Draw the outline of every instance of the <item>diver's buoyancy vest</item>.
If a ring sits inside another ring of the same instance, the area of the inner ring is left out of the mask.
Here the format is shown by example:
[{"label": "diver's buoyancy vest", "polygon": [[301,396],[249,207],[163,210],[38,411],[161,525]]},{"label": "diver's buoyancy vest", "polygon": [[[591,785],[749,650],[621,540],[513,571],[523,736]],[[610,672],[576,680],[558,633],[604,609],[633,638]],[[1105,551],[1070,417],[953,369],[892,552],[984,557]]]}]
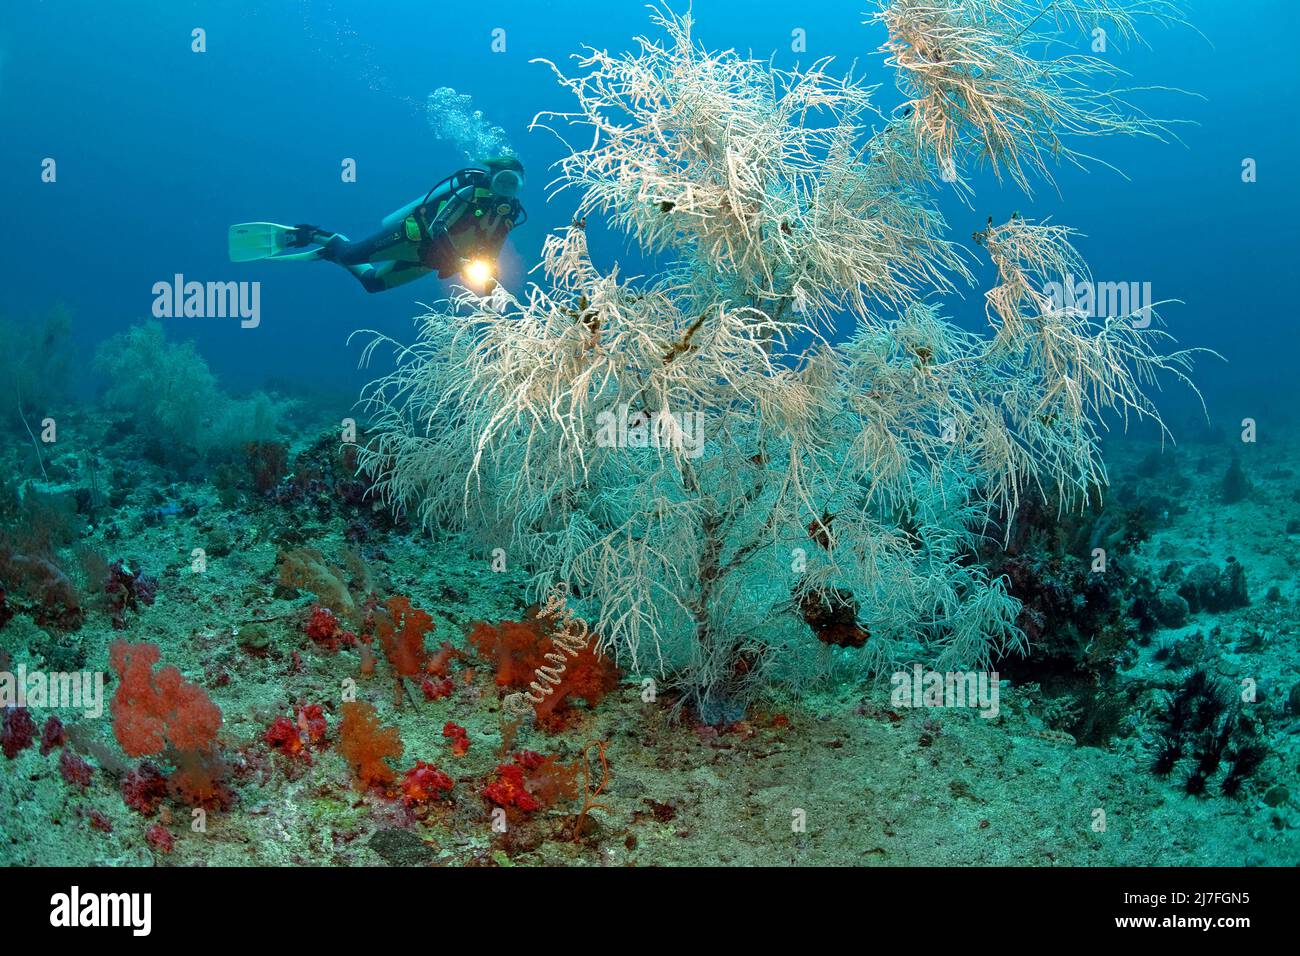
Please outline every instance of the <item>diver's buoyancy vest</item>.
[{"label": "diver's buoyancy vest", "polygon": [[[487,186],[489,179],[484,171],[472,168],[455,172],[425,194],[391,213],[383,219],[381,228],[399,233],[410,243],[417,244],[430,237],[429,230],[435,222],[444,228],[456,254],[466,257],[485,254],[496,257],[509,232],[523,220],[523,209],[517,199],[506,200],[496,197]],[[462,222],[468,215],[473,217],[473,223]],[[487,248],[461,248],[467,244],[474,247],[483,246]],[[457,207],[447,211],[448,205],[453,203]]]},{"label": "diver's buoyancy vest", "polygon": [[459,170],[435,184],[430,190],[384,217],[381,223],[381,230],[395,229],[405,220],[412,216],[420,206],[427,204],[437,211],[453,195],[460,191],[467,182],[485,178],[486,174],[481,170],[473,167]]}]

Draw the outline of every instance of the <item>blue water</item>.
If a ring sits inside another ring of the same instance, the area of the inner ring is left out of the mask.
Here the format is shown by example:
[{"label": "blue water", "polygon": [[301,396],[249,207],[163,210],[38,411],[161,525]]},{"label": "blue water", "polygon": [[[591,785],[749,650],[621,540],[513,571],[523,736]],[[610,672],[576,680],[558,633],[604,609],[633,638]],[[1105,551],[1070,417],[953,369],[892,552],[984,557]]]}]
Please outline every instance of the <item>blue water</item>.
[{"label": "blue water", "polygon": [[[521,289],[547,232],[568,222],[574,198],[545,202],[546,168],[564,153],[552,135],[526,130],[535,112],[571,102],[536,56],[562,61],[585,45],[621,51],[650,26],[641,3],[553,2],[489,6],[393,0],[384,4],[297,0],[283,3],[145,2],[110,4],[53,0],[42,3],[6,3],[0,15],[0,261],[0,309],[11,316],[38,313],[59,299],[74,308],[76,338],[84,350],[150,313],[153,284],[181,272],[188,279],[262,281],[262,326],[250,331],[222,319],[167,319],[169,335],[192,339],[225,382],[238,389],[281,381],[351,393],[364,378],[344,340],[359,326],[407,335],[417,305],[443,295],[434,277],[378,296],[368,295],[341,270],[322,264],[230,264],[226,256],[226,228],[239,221],[315,222],[360,238],[392,211],[464,163],[453,145],[434,139],[424,115],[425,96],[436,87],[454,86],[507,131],[532,175],[523,199],[532,219],[512,236],[503,264],[503,282]],[[1293,0],[1194,0],[1188,8],[1199,31],[1155,30],[1148,49],[1111,52],[1138,84],[1177,87],[1199,95],[1153,92],[1140,101],[1154,116],[1186,118],[1181,145],[1142,140],[1096,140],[1089,151],[1124,170],[1059,171],[1060,196],[1042,187],[1033,202],[980,176],[974,210],[944,200],[956,238],[1014,210],[1071,224],[1088,236],[1080,245],[1098,278],[1151,281],[1156,297],[1185,300],[1164,313],[1182,343],[1219,350],[1230,363],[1204,362],[1199,376],[1216,421],[1232,422],[1278,396],[1294,397],[1297,215],[1300,211],[1295,52],[1300,16]],[[698,39],[711,48],[737,48],[785,67],[830,54],[881,84],[881,107],[895,103],[891,74],[875,53],[882,31],[860,25],[862,3],[787,4],[752,0],[695,0]],[[605,236],[593,244],[597,260],[633,259],[623,240]],[[982,308],[976,289],[950,310],[974,321]],[[1244,185],[1239,170],[1246,156],[1258,160],[1259,182]],[[808,53],[790,52],[792,29],[807,30]],[[41,183],[41,160],[57,159],[57,183]],[[206,29],[207,53],[190,52],[192,28]],[[358,182],[340,181],[345,156],[357,160]],[[491,51],[491,30],[506,29],[507,52]]]}]

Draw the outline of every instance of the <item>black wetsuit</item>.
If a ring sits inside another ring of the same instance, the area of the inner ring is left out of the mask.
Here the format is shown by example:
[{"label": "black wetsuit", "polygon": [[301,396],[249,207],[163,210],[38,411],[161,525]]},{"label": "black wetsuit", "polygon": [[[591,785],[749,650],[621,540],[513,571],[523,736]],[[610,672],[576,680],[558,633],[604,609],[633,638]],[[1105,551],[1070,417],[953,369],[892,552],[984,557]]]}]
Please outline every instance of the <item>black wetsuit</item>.
[{"label": "black wetsuit", "polygon": [[483,169],[471,168],[459,171],[437,185],[425,196],[384,220],[387,228],[371,237],[353,242],[337,234],[325,239],[321,257],[347,267],[369,292],[384,291],[435,271],[444,280],[461,270],[465,261],[478,258],[495,261],[510,231],[525,220],[525,212],[518,200],[494,194],[490,188],[490,174]]}]

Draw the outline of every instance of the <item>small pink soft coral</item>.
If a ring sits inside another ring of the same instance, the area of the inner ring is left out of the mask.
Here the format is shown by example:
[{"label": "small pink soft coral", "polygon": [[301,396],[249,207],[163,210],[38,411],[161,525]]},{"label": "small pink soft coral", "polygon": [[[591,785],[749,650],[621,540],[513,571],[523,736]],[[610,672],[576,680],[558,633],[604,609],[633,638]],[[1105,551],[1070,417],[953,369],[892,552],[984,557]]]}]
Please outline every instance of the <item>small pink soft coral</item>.
[{"label": "small pink soft coral", "polygon": [[37,732],[37,727],[27,708],[5,708],[3,714],[3,722],[0,726],[0,749],[9,760],[15,759],[19,753],[32,745]]},{"label": "small pink soft coral", "polygon": [[110,705],[114,720],[114,734],[125,753],[133,757],[158,755],[165,752],[176,767],[168,779],[169,790],[176,797],[194,806],[225,808],[233,803],[233,795],[222,782],[228,770],[217,749],[217,735],[222,722],[222,713],[203,689],[187,681],[174,666],[165,666],[154,672],[162,653],[156,644],[130,644],[117,640],[110,647],[110,663],[121,681]]},{"label": "small pink soft coral", "polygon": [[203,689],[186,681],[174,666],[164,666],[155,673],[152,668],[160,661],[161,651],[157,645],[147,643],[131,644],[118,640],[110,646],[110,664],[121,680],[111,703],[115,736],[125,752],[131,757],[151,756],[161,753],[169,743],[179,751],[201,751],[213,745],[222,722],[222,713]]}]

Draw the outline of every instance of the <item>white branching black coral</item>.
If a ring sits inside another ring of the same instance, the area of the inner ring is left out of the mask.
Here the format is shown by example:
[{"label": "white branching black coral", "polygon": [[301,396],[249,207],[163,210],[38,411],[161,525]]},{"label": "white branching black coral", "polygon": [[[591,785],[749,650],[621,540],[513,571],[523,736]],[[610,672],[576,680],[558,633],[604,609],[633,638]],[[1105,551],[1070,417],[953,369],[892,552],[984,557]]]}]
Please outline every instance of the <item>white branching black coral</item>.
[{"label": "white branching black coral", "polygon": [[1140,134],[1162,138],[1169,126],[1146,117],[1129,99],[1130,92],[1113,88],[1122,72],[1099,56],[1057,53],[1058,38],[1064,25],[1114,33],[1114,40],[1140,39],[1139,21],[1180,22],[1176,5],[1158,0],[893,0],[882,2],[872,21],[884,24],[890,36],[881,49],[898,72],[900,88],[908,98],[904,110],[919,151],[933,156],[950,181],[958,176],[967,153],[1029,192],[1031,173],[1051,181],[1050,168],[1063,160],[1078,162],[1087,157],[1068,144],[1077,138],[1119,134]]},{"label": "white branching black coral", "polygon": [[[1106,480],[1098,443],[1104,415],[1157,416],[1143,389],[1165,372],[1186,376],[1190,353],[1166,354],[1157,315],[1096,317],[1044,294],[1045,282],[1081,281],[1088,275],[1067,228],[1015,218],[979,232],[973,251],[989,256],[998,278],[986,297],[990,333],[969,334],[944,317],[931,294],[972,280],[931,196],[962,143],[976,143],[1017,181],[1055,155],[1062,130],[1083,124],[1141,133],[1094,100],[1065,97],[1054,73],[1022,62],[1032,54],[998,16],[1036,35],[1085,15],[1074,1],[1035,21],[1023,0],[895,0],[883,12],[904,86],[916,87],[914,110],[879,121],[867,86],[831,75],[827,61],[789,74],[731,52],[710,53],[694,41],[690,17],[657,16],[664,37],[623,55],[588,50],[560,80],[577,102],[572,112],[543,114],[537,124],[583,138],[560,164],[560,183],[580,193],[579,219],[546,242],[539,281],[518,294],[499,287],[486,298],[463,290],[419,319],[418,341],[406,347],[377,335],[369,348],[392,345],[398,367],[366,390],[376,436],[361,458],[386,500],[412,508],[424,522],[460,527],[531,573],[533,594],[569,581],[604,652],[630,668],[672,676],[683,702],[708,721],[735,720],[765,682],[865,674],[918,658],[949,668],[985,666],[1025,646],[1016,602],[973,556],[981,537],[1032,488],[1051,488],[1078,502]],[[601,216],[671,263],[653,278],[634,280],[592,260],[584,217]],[[799,613],[830,596],[852,610],[866,639],[828,648]],[[1131,26],[1127,10],[1160,7],[1105,0],[1104,9]],[[949,61],[968,55],[989,68],[968,76]],[[544,698],[558,674],[541,674],[531,693]],[[827,327],[853,330],[832,345]]]},{"label": "white branching black coral", "polygon": [[696,264],[735,278],[738,293],[760,301],[774,317],[789,309],[813,318],[827,318],[841,306],[863,311],[872,300],[898,304],[912,299],[918,289],[948,288],[953,274],[965,275],[953,246],[942,238],[943,220],[928,202],[915,193],[893,191],[862,147],[860,133],[876,116],[869,87],[851,77],[835,78],[825,59],[802,71],[788,72],[732,54],[709,54],[694,43],[691,17],[657,16],[667,42],[639,38],[639,54],[618,56],[595,50],[576,58],[579,74],[571,77],[549,64],[577,101],[576,112],[542,113],[534,123],[562,135],[567,126],[579,126],[592,145],[572,150],[560,164],[563,185],[581,190],[580,215],[603,214],[648,250],[689,249]]}]

